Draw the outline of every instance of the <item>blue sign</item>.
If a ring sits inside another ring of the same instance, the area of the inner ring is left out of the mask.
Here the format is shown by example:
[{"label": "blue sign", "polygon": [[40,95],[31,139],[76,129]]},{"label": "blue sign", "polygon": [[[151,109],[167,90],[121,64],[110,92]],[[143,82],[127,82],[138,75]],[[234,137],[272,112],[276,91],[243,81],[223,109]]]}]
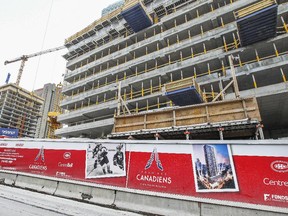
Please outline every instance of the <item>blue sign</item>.
[{"label": "blue sign", "polygon": [[6,136],[12,138],[17,138],[18,136],[18,131],[20,130],[16,129],[4,128],[0,128],[0,136]]}]

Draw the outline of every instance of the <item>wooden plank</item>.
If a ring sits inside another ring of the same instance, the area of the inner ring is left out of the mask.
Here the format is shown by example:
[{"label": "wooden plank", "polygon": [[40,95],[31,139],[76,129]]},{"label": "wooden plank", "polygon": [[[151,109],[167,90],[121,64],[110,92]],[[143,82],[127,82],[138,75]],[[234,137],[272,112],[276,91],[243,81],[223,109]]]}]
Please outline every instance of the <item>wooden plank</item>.
[{"label": "wooden plank", "polygon": [[239,19],[253,13],[258,11],[275,4],[275,1],[273,0],[263,0],[261,1],[256,3],[239,10],[234,13],[236,19]]},{"label": "wooden plank", "polygon": [[194,86],[193,78],[189,77],[190,78],[187,78],[179,80],[165,84],[165,88],[166,92],[169,92],[185,88],[189,87]]},{"label": "wooden plank", "polygon": [[139,130],[163,128],[171,127],[176,126],[192,126],[198,124],[209,123],[207,122],[213,123],[251,118],[251,119],[261,121],[261,118],[256,98],[248,98],[244,99],[239,99],[227,101],[222,101],[191,106],[181,107],[173,109],[162,110],[158,112],[157,111],[140,114],[121,116],[115,117],[115,128],[114,132],[123,132]]},{"label": "wooden plank", "polygon": [[147,113],[147,129],[161,128],[164,127],[171,127],[173,123],[173,110],[171,110],[167,112],[159,113],[159,114],[155,112],[153,113]]}]

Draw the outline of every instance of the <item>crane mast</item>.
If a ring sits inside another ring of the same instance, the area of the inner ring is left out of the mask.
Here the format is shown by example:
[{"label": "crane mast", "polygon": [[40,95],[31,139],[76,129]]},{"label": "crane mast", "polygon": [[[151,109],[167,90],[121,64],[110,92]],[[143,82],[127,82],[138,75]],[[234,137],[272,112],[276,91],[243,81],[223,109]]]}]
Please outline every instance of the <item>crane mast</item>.
[{"label": "crane mast", "polygon": [[67,46],[61,46],[54,48],[45,50],[43,51],[38,52],[28,55],[23,55],[17,58],[11,60],[7,60],[4,62],[4,66],[5,65],[19,61],[21,61],[20,69],[19,69],[16,81],[16,85],[19,86],[22,75],[24,69],[25,63],[29,58],[38,56],[49,53],[64,49]]}]

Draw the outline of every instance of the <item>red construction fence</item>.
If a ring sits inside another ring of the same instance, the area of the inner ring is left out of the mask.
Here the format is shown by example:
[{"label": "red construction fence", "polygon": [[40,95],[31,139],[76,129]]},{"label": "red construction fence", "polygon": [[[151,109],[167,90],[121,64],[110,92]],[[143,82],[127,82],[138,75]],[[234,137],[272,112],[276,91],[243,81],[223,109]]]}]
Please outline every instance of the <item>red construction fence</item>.
[{"label": "red construction fence", "polygon": [[0,170],[19,172],[100,184],[125,188],[210,199],[256,204],[288,208],[288,140],[278,141],[268,140],[258,141],[155,141],[97,140],[93,141],[61,140],[52,141],[44,140],[6,140],[0,141]]}]

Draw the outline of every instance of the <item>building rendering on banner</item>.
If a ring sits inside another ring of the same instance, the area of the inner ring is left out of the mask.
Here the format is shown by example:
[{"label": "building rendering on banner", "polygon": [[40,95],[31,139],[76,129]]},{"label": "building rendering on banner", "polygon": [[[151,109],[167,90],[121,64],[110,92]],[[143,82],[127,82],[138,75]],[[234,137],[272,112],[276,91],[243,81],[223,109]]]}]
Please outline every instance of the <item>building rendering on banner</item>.
[{"label": "building rendering on banner", "polygon": [[208,175],[211,177],[216,176],[218,173],[217,169],[216,152],[214,147],[209,145],[204,145],[203,147],[205,158],[206,165],[207,167]]},{"label": "building rendering on banner", "polygon": [[[0,87],[0,128],[6,131],[13,130],[11,129],[17,130],[17,137],[22,137],[35,138],[36,131],[38,119],[41,115],[40,110],[44,100],[40,97],[14,84],[8,84]],[[6,133],[1,135],[10,135]]]},{"label": "building rendering on banner", "polygon": [[[275,1],[269,0],[177,0],[146,0],[140,1],[125,1],[124,6],[118,7],[70,37],[65,42],[68,52],[63,56],[67,61],[67,72],[64,77],[63,92],[65,97],[61,103],[61,107],[66,111],[58,117],[59,122],[68,126],[57,130],[56,135],[64,137],[76,137],[97,138],[106,137],[112,132],[115,122],[114,115],[119,114],[119,107],[122,114],[147,112],[153,115],[151,110],[160,109],[164,110],[169,107],[185,104],[190,98],[189,93],[193,94],[193,100],[200,104],[206,102],[236,99],[233,86],[225,88],[233,79],[229,57],[234,56],[233,62],[238,83],[240,98],[256,97],[264,127],[265,138],[288,137],[288,86],[287,82],[288,70],[288,0],[282,0]],[[166,85],[191,78],[197,82],[197,88],[188,88],[189,94],[174,95],[164,91]],[[253,109],[246,109],[245,102],[242,102],[245,114]],[[237,129],[240,138],[241,128],[239,124]],[[221,98],[215,96],[222,91]],[[222,114],[227,114],[223,108]],[[228,115],[233,116],[233,112]]]}]

